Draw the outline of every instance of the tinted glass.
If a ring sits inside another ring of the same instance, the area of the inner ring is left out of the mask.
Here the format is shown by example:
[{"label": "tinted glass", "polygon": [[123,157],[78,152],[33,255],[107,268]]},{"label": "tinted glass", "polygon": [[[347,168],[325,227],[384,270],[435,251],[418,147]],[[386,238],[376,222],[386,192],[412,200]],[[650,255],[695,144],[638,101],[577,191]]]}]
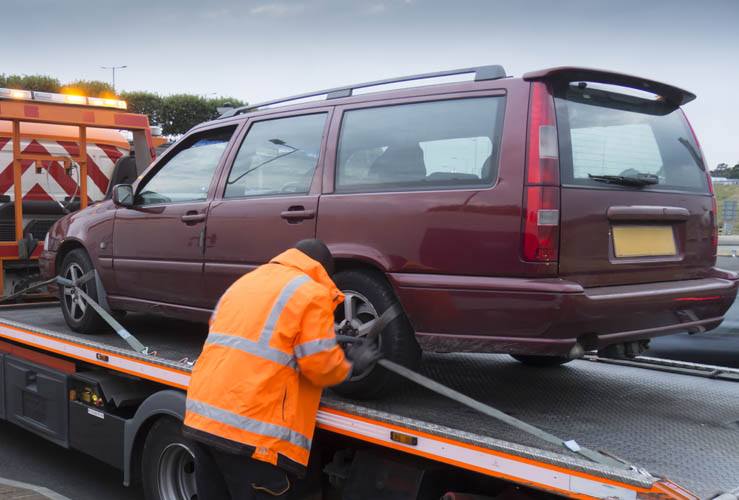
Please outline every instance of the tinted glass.
[{"label": "tinted glass", "polygon": [[491,185],[497,176],[499,140],[504,99],[499,96],[408,104],[349,111],[344,114],[340,138],[336,184],[337,191],[397,190],[416,190],[482,186]]},{"label": "tinted glass", "polygon": [[[564,182],[600,186],[604,184],[591,180],[590,175],[635,176],[642,174],[652,174],[657,176],[658,184],[637,188],[642,189],[683,190],[707,192],[708,188],[702,159],[697,145],[681,110],[664,102],[641,99],[595,89],[571,87],[556,100],[560,132],[562,175]],[[624,188],[609,183],[609,187]]]},{"label": "tinted glass", "polygon": [[327,114],[316,114],[257,122],[252,125],[238,153],[228,179],[224,197],[229,198],[251,196],[308,193],[319,156],[321,142]]},{"label": "tinted glass", "polygon": [[168,158],[163,166],[138,190],[136,203],[145,205],[156,204],[202,201],[207,199],[207,193],[215,171],[221,158],[236,127],[229,127],[194,135],[186,140],[174,155]]}]

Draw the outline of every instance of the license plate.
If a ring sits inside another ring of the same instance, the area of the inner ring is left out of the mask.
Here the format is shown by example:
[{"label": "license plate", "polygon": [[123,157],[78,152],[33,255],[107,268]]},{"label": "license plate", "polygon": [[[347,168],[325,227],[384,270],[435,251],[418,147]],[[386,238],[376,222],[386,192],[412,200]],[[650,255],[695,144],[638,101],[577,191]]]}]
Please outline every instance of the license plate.
[{"label": "license plate", "polygon": [[617,225],[612,227],[613,239],[615,256],[618,258],[641,257],[671,256],[675,256],[677,252],[673,229],[672,226],[649,226],[627,225]]}]

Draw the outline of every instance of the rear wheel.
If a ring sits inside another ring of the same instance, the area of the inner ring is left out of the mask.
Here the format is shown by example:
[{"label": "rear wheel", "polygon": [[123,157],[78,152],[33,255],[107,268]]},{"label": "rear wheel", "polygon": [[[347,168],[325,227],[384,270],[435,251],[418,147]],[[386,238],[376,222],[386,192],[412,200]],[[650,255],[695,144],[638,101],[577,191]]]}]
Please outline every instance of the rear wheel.
[{"label": "rear wheel", "polygon": [[[380,273],[371,271],[350,270],[338,272],[334,278],[335,284],[345,293],[345,303],[336,311],[336,321],[343,334],[351,334],[362,325],[377,318],[384,312],[398,302],[390,286]],[[410,324],[405,316],[401,315],[386,327],[378,339],[379,348],[385,358],[413,369],[419,365],[421,352]],[[342,384],[333,388],[338,394],[361,399],[372,399],[382,397],[400,385],[397,376],[380,367],[376,367],[369,372],[352,377]]]},{"label": "rear wheel", "polygon": [[[85,334],[101,333],[109,328],[105,322],[89,305],[75,289],[63,287],[59,287],[59,295],[62,311],[67,325],[73,330]],[[82,249],[76,249],[69,252],[63,259],[61,269],[61,276],[70,280],[77,280],[90,271],[95,269],[86,251]],[[94,300],[98,300],[98,292],[95,281],[92,279],[81,285],[81,289]]]},{"label": "rear wheel", "polygon": [[516,360],[526,365],[540,367],[550,367],[559,366],[570,362],[573,359],[566,356],[554,356],[532,355],[510,355]]},{"label": "rear wheel", "polygon": [[[144,493],[146,500],[198,500],[196,474],[196,468],[203,467],[211,470],[215,468],[214,461],[201,445],[183,436],[181,430],[181,423],[173,418],[165,417],[159,420],[151,427],[144,444],[142,460],[142,474]],[[218,481],[222,482],[222,478],[213,477],[211,481]],[[219,484],[219,488],[225,492],[225,485]]]}]

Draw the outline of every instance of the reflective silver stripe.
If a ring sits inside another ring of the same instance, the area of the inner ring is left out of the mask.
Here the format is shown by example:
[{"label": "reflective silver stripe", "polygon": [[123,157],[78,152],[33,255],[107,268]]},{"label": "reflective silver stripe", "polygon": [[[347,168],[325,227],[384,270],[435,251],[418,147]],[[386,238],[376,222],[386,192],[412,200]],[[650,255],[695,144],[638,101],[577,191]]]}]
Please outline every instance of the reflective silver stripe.
[{"label": "reflective silver stripe", "polygon": [[337,345],[335,338],[328,338],[324,339],[320,339],[306,342],[295,346],[294,351],[297,358],[301,358],[331,349]]},{"label": "reflective silver stripe", "polygon": [[296,361],[291,355],[273,348],[268,347],[238,336],[215,333],[210,333],[206,340],[206,344],[216,344],[227,347],[237,349],[261,358],[270,360],[282,365],[295,369],[296,367]]},{"label": "reflective silver stripe", "polygon": [[305,436],[286,427],[257,420],[247,417],[195,400],[187,399],[186,407],[188,411],[244,431],[289,442],[304,449],[310,451],[311,444],[311,440]]},{"label": "reflective silver stripe", "polygon": [[296,291],[300,286],[310,279],[307,275],[301,275],[288,282],[282,290],[271,310],[258,340],[258,343],[264,346],[268,345],[272,337],[276,325],[285,307]]}]

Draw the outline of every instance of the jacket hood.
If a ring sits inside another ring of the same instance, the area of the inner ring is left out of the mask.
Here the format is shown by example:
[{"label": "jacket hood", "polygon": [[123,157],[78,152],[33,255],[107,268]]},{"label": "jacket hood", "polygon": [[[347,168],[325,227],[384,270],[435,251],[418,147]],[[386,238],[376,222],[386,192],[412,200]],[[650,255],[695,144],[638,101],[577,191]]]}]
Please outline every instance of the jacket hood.
[{"label": "jacket hood", "polygon": [[308,256],[299,250],[291,248],[273,258],[270,262],[294,268],[306,274],[315,281],[323,285],[329,290],[335,307],[345,299],[343,293],[338,289],[333,281],[329,276],[322,264]]}]

